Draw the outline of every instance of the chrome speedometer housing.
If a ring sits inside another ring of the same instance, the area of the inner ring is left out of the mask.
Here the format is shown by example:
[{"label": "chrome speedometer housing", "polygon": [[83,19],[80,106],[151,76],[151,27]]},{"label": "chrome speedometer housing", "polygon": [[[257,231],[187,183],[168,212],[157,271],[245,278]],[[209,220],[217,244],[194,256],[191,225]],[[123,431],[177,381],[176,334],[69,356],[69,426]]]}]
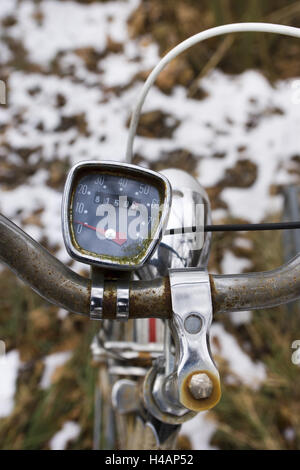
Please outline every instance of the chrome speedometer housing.
[{"label": "chrome speedometer housing", "polygon": [[130,164],[110,161],[84,161],[75,165],[69,172],[64,189],[62,208],[62,219],[63,235],[66,248],[71,257],[81,262],[119,270],[132,270],[139,269],[150,257],[160,241],[167,223],[171,202],[171,188],[168,179],[159,173],[145,168]]}]

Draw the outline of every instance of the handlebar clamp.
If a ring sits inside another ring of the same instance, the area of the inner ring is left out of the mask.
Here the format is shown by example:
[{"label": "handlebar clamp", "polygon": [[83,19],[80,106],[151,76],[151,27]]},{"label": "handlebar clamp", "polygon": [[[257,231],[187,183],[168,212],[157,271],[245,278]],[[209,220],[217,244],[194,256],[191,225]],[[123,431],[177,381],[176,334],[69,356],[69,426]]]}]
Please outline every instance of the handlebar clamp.
[{"label": "handlebar clamp", "polygon": [[[91,271],[92,283],[91,287],[90,308],[90,319],[95,320],[104,320],[103,310],[104,292],[104,275],[102,270],[98,268],[93,266]],[[129,280],[126,279],[122,280],[116,280],[116,310],[115,319],[121,321],[127,321],[129,317]]]}]

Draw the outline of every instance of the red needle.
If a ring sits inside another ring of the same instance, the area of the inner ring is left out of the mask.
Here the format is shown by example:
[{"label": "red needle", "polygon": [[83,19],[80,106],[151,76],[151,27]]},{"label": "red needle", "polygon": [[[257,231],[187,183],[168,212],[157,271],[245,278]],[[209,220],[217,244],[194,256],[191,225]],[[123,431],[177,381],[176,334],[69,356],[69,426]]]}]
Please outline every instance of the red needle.
[{"label": "red needle", "polygon": [[[113,239],[109,239],[120,245],[123,245],[127,240],[124,234],[117,232],[116,233],[116,237]],[[89,228],[102,234],[105,235],[106,231],[104,229],[100,229],[96,227],[90,225],[86,223],[78,221],[74,221],[74,223],[80,224],[84,226],[85,227]]]}]

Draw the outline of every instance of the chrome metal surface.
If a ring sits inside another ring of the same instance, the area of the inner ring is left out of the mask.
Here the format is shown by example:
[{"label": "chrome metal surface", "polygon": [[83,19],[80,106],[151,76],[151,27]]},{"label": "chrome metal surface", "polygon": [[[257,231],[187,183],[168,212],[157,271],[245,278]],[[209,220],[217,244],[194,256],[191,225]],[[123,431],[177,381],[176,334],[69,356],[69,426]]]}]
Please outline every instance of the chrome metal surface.
[{"label": "chrome metal surface", "polygon": [[102,271],[95,267],[92,267],[91,271],[92,275],[92,285],[91,289],[90,308],[90,319],[95,320],[103,320],[103,307],[104,285],[104,276]]},{"label": "chrome metal surface", "polygon": [[174,383],[173,374],[170,376],[165,376],[164,358],[160,357],[156,362],[155,367],[157,372],[155,378],[153,382],[153,388],[151,392],[154,399],[157,405],[161,412],[180,417],[185,415],[189,411],[185,408],[183,408],[179,401],[179,397],[177,383]]},{"label": "chrome metal surface", "polygon": [[103,363],[107,361],[107,352],[100,344],[96,335],[93,339],[91,344],[90,347],[93,358],[94,361],[99,362],[103,362]]},{"label": "chrome metal surface", "polygon": [[112,403],[114,408],[121,414],[131,413],[139,410],[140,404],[139,390],[138,387],[137,382],[127,379],[121,379],[114,383],[112,390]]},{"label": "chrome metal surface", "polygon": [[[163,175],[149,169],[135,165],[111,161],[82,161],[73,166],[68,175],[65,185],[62,204],[62,220],[63,236],[66,248],[70,256],[79,261],[85,263],[97,265],[105,268],[123,270],[134,270],[140,268],[152,254],[161,238],[168,221],[169,211],[172,197],[170,184],[167,178]],[[145,254],[139,258],[138,262],[119,263],[115,260],[99,256],[95,257],[79,250],[75,247],[71,237],[69,219],[69,208],[71,203],[73,186],[78,172],[84,168],[92,170],[96,168],[100,169],[111,169],[112,167],[117,171],[138,174],[145,176],[146,175],[162,182],[164,186],[164,204],[162,208],[160,221]]]},{"label": "chrome metal surface", "polygon": [[[170,323],[176,347],[175,370],[179,396],[179,402],[185,407],[194,411],[198,411],[209,408],[216,404],[215,400],[207,402],[194,399],[190,392],[189,384],[193,374],[206,373],[213,381],[213,386],[219,389],[220,380],[218,371],[210,354],[209,342],[209,330],[212,320],[212,305],[209,276],[207,272],[199,269],[191,268],[190,269],[170,270],[170,280],[173,312],[173,316]],[[193,317],[192,326],[190,321]],[[220,396],[216,397],[217,402]],[[203,326],[199,329],[199,325]]]},{"label": "chrome metal surface", "polygon": [[140,359],[147,354],[149,355],[149,358],[156,359],[162,354],[163,350],[163,346],[159,344],[153,343],[144,344],[140,344],[128,342],[106,341],[101,345],[97,336],[95,336],[92,342],[91,347],[93,358],[96,362],[106,362],[108,358],[112,357],[119,360],[133,360]]},{"label": "chrome metal surface", "polygon": [[202,320],[200,316],[196,313],[191,313],[191,314],[187,316],[184,322],[184,327],[187,332],[191,334],[195,334],[199,333],[202,327]]},{"label": "chrome metal surface", "polygon": [[[164,374],[164,368],[163,359],[162,357],[157,360],[153,366],[148,372],[145,378],[143,386],[143,395],[145,406],[149,413],[161,422],[175,425],[184,423],[194,417],[196,413],[192,411],[182,409],[182,415],[178,404],[178,400],[174,400],[174,396],[176,396],[176,391],[171,398],[174,402],[174,406],[172,406],[172,401],[169,401],[170,391],[167,391],[168,395],[161,399],[161,394],[164,389],[164,382],[166,378]],[[154,397],[153,391],[155,387],[155,383],[158,379],[157,389],[160,390],[159,396]],[[166,410],[170,409],[170,413]],[[162,411],[160,404],[163,408]],[[161,379],[163,383],[160,383]]]},{"label": "chrome metal surface", "polygon": [[147,369],[139,367],[129,366],[121,366],[115,365],[117,366],[112,365],[114,366],[110,366],[108,370],[109,374],[113,375],[128,376],[128,375],[142,377],[146,375],[148,371]]},{"label": "chrome metal surface", "polygon": [[165,367],[165,373],[164,371],[165,376],[167,376],[171,373],[173,364],[172,344],[171,339],[171,333],[168,320],[167,322],[166,320],[164,323],[164,347]]},{"label": "chrome metal surface", "polygon": [[[168,268],[206,267],[210,250],[211,238],[211,233],[204,232],[197,235],[194,233],[189,233],[170,235],[164,235],[156,250],[146,265],[137,272],[142,280],[154,279],[161,276],[168,276]],[[172,201],[167,229],[188,226],[197,225],[200,230],[207,224],[211,224],[211,213],[209,200],[206,192],[197,180],[186,172],[178,169],[167,169],[160,173],[168,178],[172,188]],[[199,239],[197,243],[197,236],[203,237],[203,246],[199,248]],[[198,212],[197,207],[202,207],[203,211],[202,215]]]},{"label": "chrome metal surface", "polygon": [[105,343],[105,347],[109,349],[109,348],[121,351],[128,350],[126,351],[142,352],[159,353],[163,352],[163,346],[160,344],[154,343],[140,344],[132,342],[128,342],[106,341]]},{"label": "chrome metal surface", "polygon": [[128,321],[129,315],[129,281],[127,280],[119,281],[118,279],[117,284],[117,294],[116,315],[116,319],[120,321]]}]

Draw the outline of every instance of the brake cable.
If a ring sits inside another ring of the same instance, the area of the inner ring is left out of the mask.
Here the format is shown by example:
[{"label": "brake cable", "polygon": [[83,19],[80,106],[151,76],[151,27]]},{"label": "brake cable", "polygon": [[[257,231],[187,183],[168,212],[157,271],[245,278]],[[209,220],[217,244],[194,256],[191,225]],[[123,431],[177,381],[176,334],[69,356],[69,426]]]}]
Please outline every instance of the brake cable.
[{"label": "brake cable", "polygon": [[300,221],[296,221],[292,222],[263,223],[232,224],[210,225],[205,225],[204,227],[198,226],[175,228],[169,229],[165,231],[164,235],[171,235],[187,233],[194,233],[198,231],[211,232],[243,231],[254,231],[277,230],[283,230],[300,229]]}]

